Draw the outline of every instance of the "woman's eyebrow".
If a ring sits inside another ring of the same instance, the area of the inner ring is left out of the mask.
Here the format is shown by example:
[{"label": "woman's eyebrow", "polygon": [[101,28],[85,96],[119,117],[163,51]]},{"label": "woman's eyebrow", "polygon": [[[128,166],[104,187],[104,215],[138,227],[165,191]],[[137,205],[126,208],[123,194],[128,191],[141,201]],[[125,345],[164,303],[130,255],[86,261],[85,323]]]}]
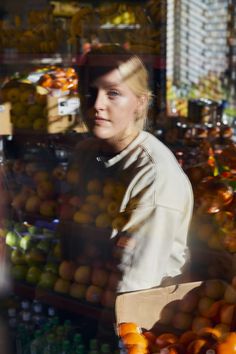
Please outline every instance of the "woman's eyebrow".
[{"label": "woman's eyebrow", "polygon": [[107,81],[97,82],[97,80],[95,80],[94,84],[93,82],[91,86],[93,87],[97,87],[101,85],[103,87],[108,88],[115,87],[119,86],[122,82],[123,81],[117,82],[118,81],[112,82],[108,81],[107,83]]}]

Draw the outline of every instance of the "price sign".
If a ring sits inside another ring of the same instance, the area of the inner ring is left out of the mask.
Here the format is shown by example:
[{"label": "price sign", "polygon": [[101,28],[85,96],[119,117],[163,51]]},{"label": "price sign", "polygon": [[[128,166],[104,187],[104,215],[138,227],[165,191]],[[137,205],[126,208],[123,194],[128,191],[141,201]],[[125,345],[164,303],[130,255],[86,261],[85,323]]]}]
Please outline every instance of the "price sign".
[{"label": "price sign", "polygon": [[78,113],[79,105],[80,107],[80,102],[78,97],[60,97],[62,98],[58,98],[58,111],[59,115],[63,116],[66,115],[70,115]]}]

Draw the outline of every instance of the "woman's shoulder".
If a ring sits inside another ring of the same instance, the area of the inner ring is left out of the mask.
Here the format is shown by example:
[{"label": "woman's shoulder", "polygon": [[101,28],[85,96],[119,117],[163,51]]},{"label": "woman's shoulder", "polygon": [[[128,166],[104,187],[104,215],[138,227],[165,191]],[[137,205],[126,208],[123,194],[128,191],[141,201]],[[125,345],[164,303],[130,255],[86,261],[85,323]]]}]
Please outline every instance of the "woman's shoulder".
[{"label": "woman's shoulder", "polygon": [[142,136],[143,138],[140,142],[140,146],[143,151],[153,164],[154,166],[158,166],[159,170],[161,168],[175,169],[180,170],[180,167],[178,162],[174,154],[165,144],[152,134],[148,132],[142,132]]},{"label": "woman's shoulder", "polygon": [[162,200],[163,202],[170,201],[170,205],[176,204],[176,208],[178,208],[178,203],[185,197],[191,199],[192,191],[191,185],[189,180],[183,169],[178,162],[173,152],[163,143],[153,135],[149,133],[145,133],[144,136],[147,138],[143,140],[142,147],[146,154],[150,156],[148,165],[153,167],[149,170],[149,174],[152,173],[156,180],[155,186],[159,201]]}]

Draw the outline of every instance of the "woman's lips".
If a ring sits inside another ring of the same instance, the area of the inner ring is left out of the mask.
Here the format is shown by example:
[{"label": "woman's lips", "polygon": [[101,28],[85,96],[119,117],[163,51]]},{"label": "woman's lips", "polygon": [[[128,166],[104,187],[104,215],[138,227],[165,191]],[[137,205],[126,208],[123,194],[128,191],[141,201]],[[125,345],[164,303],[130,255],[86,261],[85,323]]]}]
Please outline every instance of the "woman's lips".
[{"label": "woman's lips", "polygon": [[106,118],[96,116],[94,119],[94,122],[97,123],[108,122],[108,119],[104,119]]}]

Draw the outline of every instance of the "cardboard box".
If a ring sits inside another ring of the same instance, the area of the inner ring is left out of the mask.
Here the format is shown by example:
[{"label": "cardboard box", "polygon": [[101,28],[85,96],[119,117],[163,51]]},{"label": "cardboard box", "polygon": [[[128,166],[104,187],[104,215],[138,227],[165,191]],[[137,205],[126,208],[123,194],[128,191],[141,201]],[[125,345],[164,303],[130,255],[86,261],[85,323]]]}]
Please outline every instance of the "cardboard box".
[{"label": "cardboard box", "polygon": [[75,95],[71,96],[67,95],[58,97],[49,95],[47,99],[47,104],[48,122],[47,133],[61,133],[66,132],[72,130],[79,132],[85,132],[86,130],[82,123],[78,120],[79,101],[79,97]]},{"label": "cardboard box", "polygon": [[198,282],[193,282],[185,283],[163,287],[155,288],[148,290],[144,290],[135,292],[125,293],[118,296],[116,300],[115,309],[116,323],[118,324],[124,322],[134,322],[144,329],[148,330],[151,329],[158,329],[159,324],[158,323],[161,317],[161,313],[165,306],[170,303],[183,298],[189,291],[202,285],[202,281]]},{"label": "cardboard box", "polygon": [[10,113],[11,105],[8,101],[7,103],[0,104],[0,135],[11,135],[13,130]]}]

